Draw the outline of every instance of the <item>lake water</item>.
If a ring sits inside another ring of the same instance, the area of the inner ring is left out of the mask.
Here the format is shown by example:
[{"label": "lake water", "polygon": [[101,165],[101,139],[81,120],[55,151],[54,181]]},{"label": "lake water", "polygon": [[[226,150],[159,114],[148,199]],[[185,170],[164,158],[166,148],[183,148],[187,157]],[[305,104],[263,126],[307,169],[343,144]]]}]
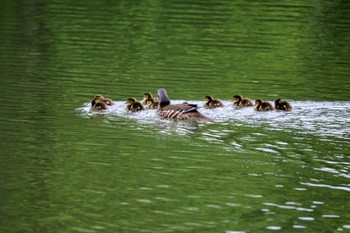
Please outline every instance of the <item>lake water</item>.
[{"label": "lake water", "polygon": [[[0,82],[2,105],[0,119],[0,232],[213,232],[236,233],[261,232],[350,232],[350,12],[350,2],[338,1],[213,1],[148,1],[107,2],[97,1],[4,1],[0,3]],[[156,94],[157,88],[166,88],[173,103],[187,102],[198,104],[202,113],[212,117],[214,121],[204,122],[160,120],[154,110],[132,113],[125,111],[125,100],[131,96],[141,100],[145,92]],[[272,102],[276,97],[288,100],[294,107],[292,111],[255,112],[253,108],[237,109],[232,106],[231,99],[236,94]],[[96,93],[114,99],[116,104],[103,113],[90,113],[88,104]],[[226,107],[215,109],[203,109],[204,98],[207,94],[222,99]]]}]

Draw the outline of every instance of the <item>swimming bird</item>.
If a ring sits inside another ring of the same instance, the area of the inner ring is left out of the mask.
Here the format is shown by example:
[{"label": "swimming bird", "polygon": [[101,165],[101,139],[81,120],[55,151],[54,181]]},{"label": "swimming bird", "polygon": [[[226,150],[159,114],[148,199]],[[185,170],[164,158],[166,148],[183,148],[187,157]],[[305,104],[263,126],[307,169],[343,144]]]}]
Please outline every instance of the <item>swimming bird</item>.
[{"label": "swimming bird", "polygon": [[146,105],[148,100],[152,99],[154,102],[158,102],[158,99],[157,98],[153,98],[152,94],[148,92],[146,92],[145,94],[144,92],[143,103],[144,104]]},{"label": "swimming bird", "polygon": [[275,102],[275,109],[278,110],[291,111],[292,109],[292,107],[290,103],[286,101],[281,101],[280,97],[279,99],[276,99]]},{"label": "swimming bird", "polygon": [[103,96],[99,94],[97,96],[96,94],[91,102],[91,106],[95,105],[95,103],[99,102],[103,102],[108,106],[110,106],[114,104],[112,100],[108,98],[106,98]]},{"label": "swimming bird", "polygon": [[133,112],[135,112],[139,111],[144,110],[144,109],[143,105],[134,98],[128,98],[126,102],[126,109],[131,111]]},{"label": "swimming bird", "polygon": [[149,109],[158,109],[159,103],[159,102],[154,100],[154,98],[150,98],[152,99],[148,99],[146,102],[146,106],[147,104],[146,108]]},{"label": "swimming bird", "polygon": [[204,103],[204,107],[209,108],[224,107],[224,104],[218,99],[214,98],[211,96],[205,96],[205,100],[206,102]]},{"label": "swimming bird", "polygon": [[175,119],[182,120],[186,119],[203,120],[210,120],[212,119],[208,117],[199,112],[197,109],[198,108],[196,104],[183,103],[179,104],[171,104],[167,93],[165,89],[163,88],[162,88],[157,91],[159,103],[159,107],[157,111],[157,113],[160,118]]},{"label": "swimming bird", "polygon": [[96,102],[92,107],[91,105],[90,111],[102,111],[107,109],[108,108],[107,104],[101,101],[102,102]]},{"label": "swimming bird", "polygon": [[90,111],[97,111],[106,110],[108,107],[109,106],[113,105],[113,101],[111,99],[103,97],[104,96],[97,94],[99,95],[95,95],[93,99],[91,101],[91,106]]},{"label": "swimming bird", "polygon": [[274,110],[274,108],[269,102],[260,100],[256,100],[255,103],[255,109],[258,111],[269,111]]},{"label": "swimming bird", "polygon": [[233,98],[233,104],[234,106],[243,107],[249,107],[254,106],[251,100],[247,98],[243,98],[241,95],[234,95]]}]

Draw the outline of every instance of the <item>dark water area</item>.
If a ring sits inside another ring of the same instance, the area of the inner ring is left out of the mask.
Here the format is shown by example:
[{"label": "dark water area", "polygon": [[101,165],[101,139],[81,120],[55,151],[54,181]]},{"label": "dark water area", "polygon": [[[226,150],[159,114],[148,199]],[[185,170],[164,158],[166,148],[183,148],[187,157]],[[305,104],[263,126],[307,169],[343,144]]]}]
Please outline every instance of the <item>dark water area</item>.
[{"label": "dark water area", "polygon": [[[93,1],[1,1],[0,6],[0,82],[2,106],[0,117],[0,232],[223,232],[227,233],[270,232],[346,232],[350,230],[350,181],[350,139],[350,3],[343,1],[214,1],[150,1],[126,1],[109,2]],[[201,111],[215,120],[207,122],[184,121],[180,122],[158,119],[155,109],[134,113],[125,111],[125,100],[131,96],[141,100],[145,92],[155,93],[161,87],[166,88],[173,103],[186,101],[197,104]],[[287,99],[293,106],[293,111],[256,112],[253,108],[239,109],[233,107],[231,100],[236,93],[250,98],[271,101],[277,98]],[[102,94],[114,100],[116,104],[103,113],[91,113],[89,103],[95,94]],[[223,100],[225,108],[205,109],[203,104],[206,94]]]}]

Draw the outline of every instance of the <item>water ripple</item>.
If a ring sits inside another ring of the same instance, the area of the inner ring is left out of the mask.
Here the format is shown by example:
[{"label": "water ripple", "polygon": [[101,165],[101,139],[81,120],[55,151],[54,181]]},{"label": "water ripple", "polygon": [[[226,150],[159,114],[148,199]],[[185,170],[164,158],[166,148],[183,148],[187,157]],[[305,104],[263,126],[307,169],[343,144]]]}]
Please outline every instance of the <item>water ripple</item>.
[{"label": "water ripple", "polygon": [[[214,118],[214,123],[226,124],[239,126],[244,125],[254,127],[268,125],[267,129],[288,132],[297,131],[302,134],[312,134],[326,137],[331,136],[337,138],[348,139],[350,132],[350,102],[326,102],[304,101],[291,101],[294,108],[291,112],[276,111],[268,112],[257,112],[252,108],[238,109],[232,106],[231,101],[223,101],[226,107],[214,109],[205,109],[203,106],[204,101],[189,101],[198,105],[201,112],[208,116]],[[181,123],[173,125],[166,120],[159,120],[156,114],[156,110],[148,110],[140,112],[132,113],[125,111],[125,101],[116,101],[114,106],[111,107],[103,113],[93,113],[89,111],[89,103],[85,103],[82,107],[75,109],[80,116],[87,118],[102,115],[109,117],[120,117],[137,121],[141,124],[150,124],[157,123],[166,128],[165,132],[168,132],[167,128],[171,125],[175,127],[172,129],[181,135],[185,135],[196,130],[199,125]],[[209,141],[213,141],[222,142],[224,137],[234,131],[221,129],[221,131],[217,130],[209,130],[203,133],[204,138]],[[272,153],[278,153],[272,148],[268,148],[264,147],[259,149]],[[241,143],[234,141],[231,143],[238,148],[242,147]],[[179,103],[184,102],[184,100],[173,100],[172,103]],[[278,142],[283,145],[286,142]],[[182,127],[176,127],[180,124]]]},{"label": "water ripple", "polygon": [[335,186],[324,184],[318,184],[306,182],[301,182],[301,184],[312,187],[320,187],[332,189],[341,190],[350,192],[350,187],[339,186]]},{"label": "water ripple", "polygon": [[272,206],[277,207],[283,209],[294,209],[299,211],[312,212],[313,212],[313,209],[311,209],[299,207],[294,206],[290,205],[280,205],[272,203],[262,203],[267,206]]}]

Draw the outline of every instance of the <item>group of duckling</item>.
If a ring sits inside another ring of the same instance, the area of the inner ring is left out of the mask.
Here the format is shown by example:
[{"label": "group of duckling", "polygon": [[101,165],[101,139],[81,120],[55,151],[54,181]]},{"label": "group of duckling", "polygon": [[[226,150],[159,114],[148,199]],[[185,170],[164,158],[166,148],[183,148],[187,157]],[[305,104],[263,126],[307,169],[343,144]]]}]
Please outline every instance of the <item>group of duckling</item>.
[{"label": "group of duckling", "polygon": [[[149,93],[145,93],[144,96],[142,103],[141,103],[135,99],[137,98],[132,97],[127,99],[126,102],[126,110],[128,110],[134,112],[147,109],[157,109],[159,105],[157,98],[153,98],[153,96]],[[90,111],[100,111],[107,110],[108,106],[112,106],[114,104],[112,100],[101,95],[95,95],[91,102],[91,106]]]},{"label": "group of duckling", "polygon": [[[280,110],[289,111],[293,110],[291,104],[287,101],[283,101],[279,98],[274,101],[274,106],[270,103],[266,101],[263,101],[260,99],[255,100],[255,104],[253,104],[252,100],[248,98],[244,98],[240,95],[234,95],[233,98],[233,103],[232,101],[233,106],[242,107],[255,107],[256,112],[257,111],[265,111]],[[206,101],[204,105],[207,108],[209,108],[224,107],[223,103],[218,99],[214,98],[211,96],[206,96],[205,99]]]},{"label": "group of duckling", "polygon": [[[170,104],[170,100],[165,89],[162,88],[157,91],[158,98],[154,98],[151,93],[148,92],[144,93],[142,102],[137,101],[136,98],[128,98],[126,101],[126,110],[135,112],[147,109],[157,109],[157,113],[160,118],[177,119],[194,119],[199,120],[212,119],[199,112],[197,104],[190,104],[186,102],[178,104]],[[291,111],[293,106],[288,102],[277,98],[274,102],[274,106],[270,103],[259,99],[255,100],[255,104],[253,104],[252,100],[248,98],[244,98],[239,95],[234,95],[232,101],[232,105],[240,108],[247,107],[254,107],[256,111],[269,111],[276,110]],[[114,104],[112,100],[101,95],[97,95],[92,99],[90,111],[103,111],[108,109],[108,107]],[[208,95],[205,98],[204,108],[210,108],[225,107],[221,100]]]}]

